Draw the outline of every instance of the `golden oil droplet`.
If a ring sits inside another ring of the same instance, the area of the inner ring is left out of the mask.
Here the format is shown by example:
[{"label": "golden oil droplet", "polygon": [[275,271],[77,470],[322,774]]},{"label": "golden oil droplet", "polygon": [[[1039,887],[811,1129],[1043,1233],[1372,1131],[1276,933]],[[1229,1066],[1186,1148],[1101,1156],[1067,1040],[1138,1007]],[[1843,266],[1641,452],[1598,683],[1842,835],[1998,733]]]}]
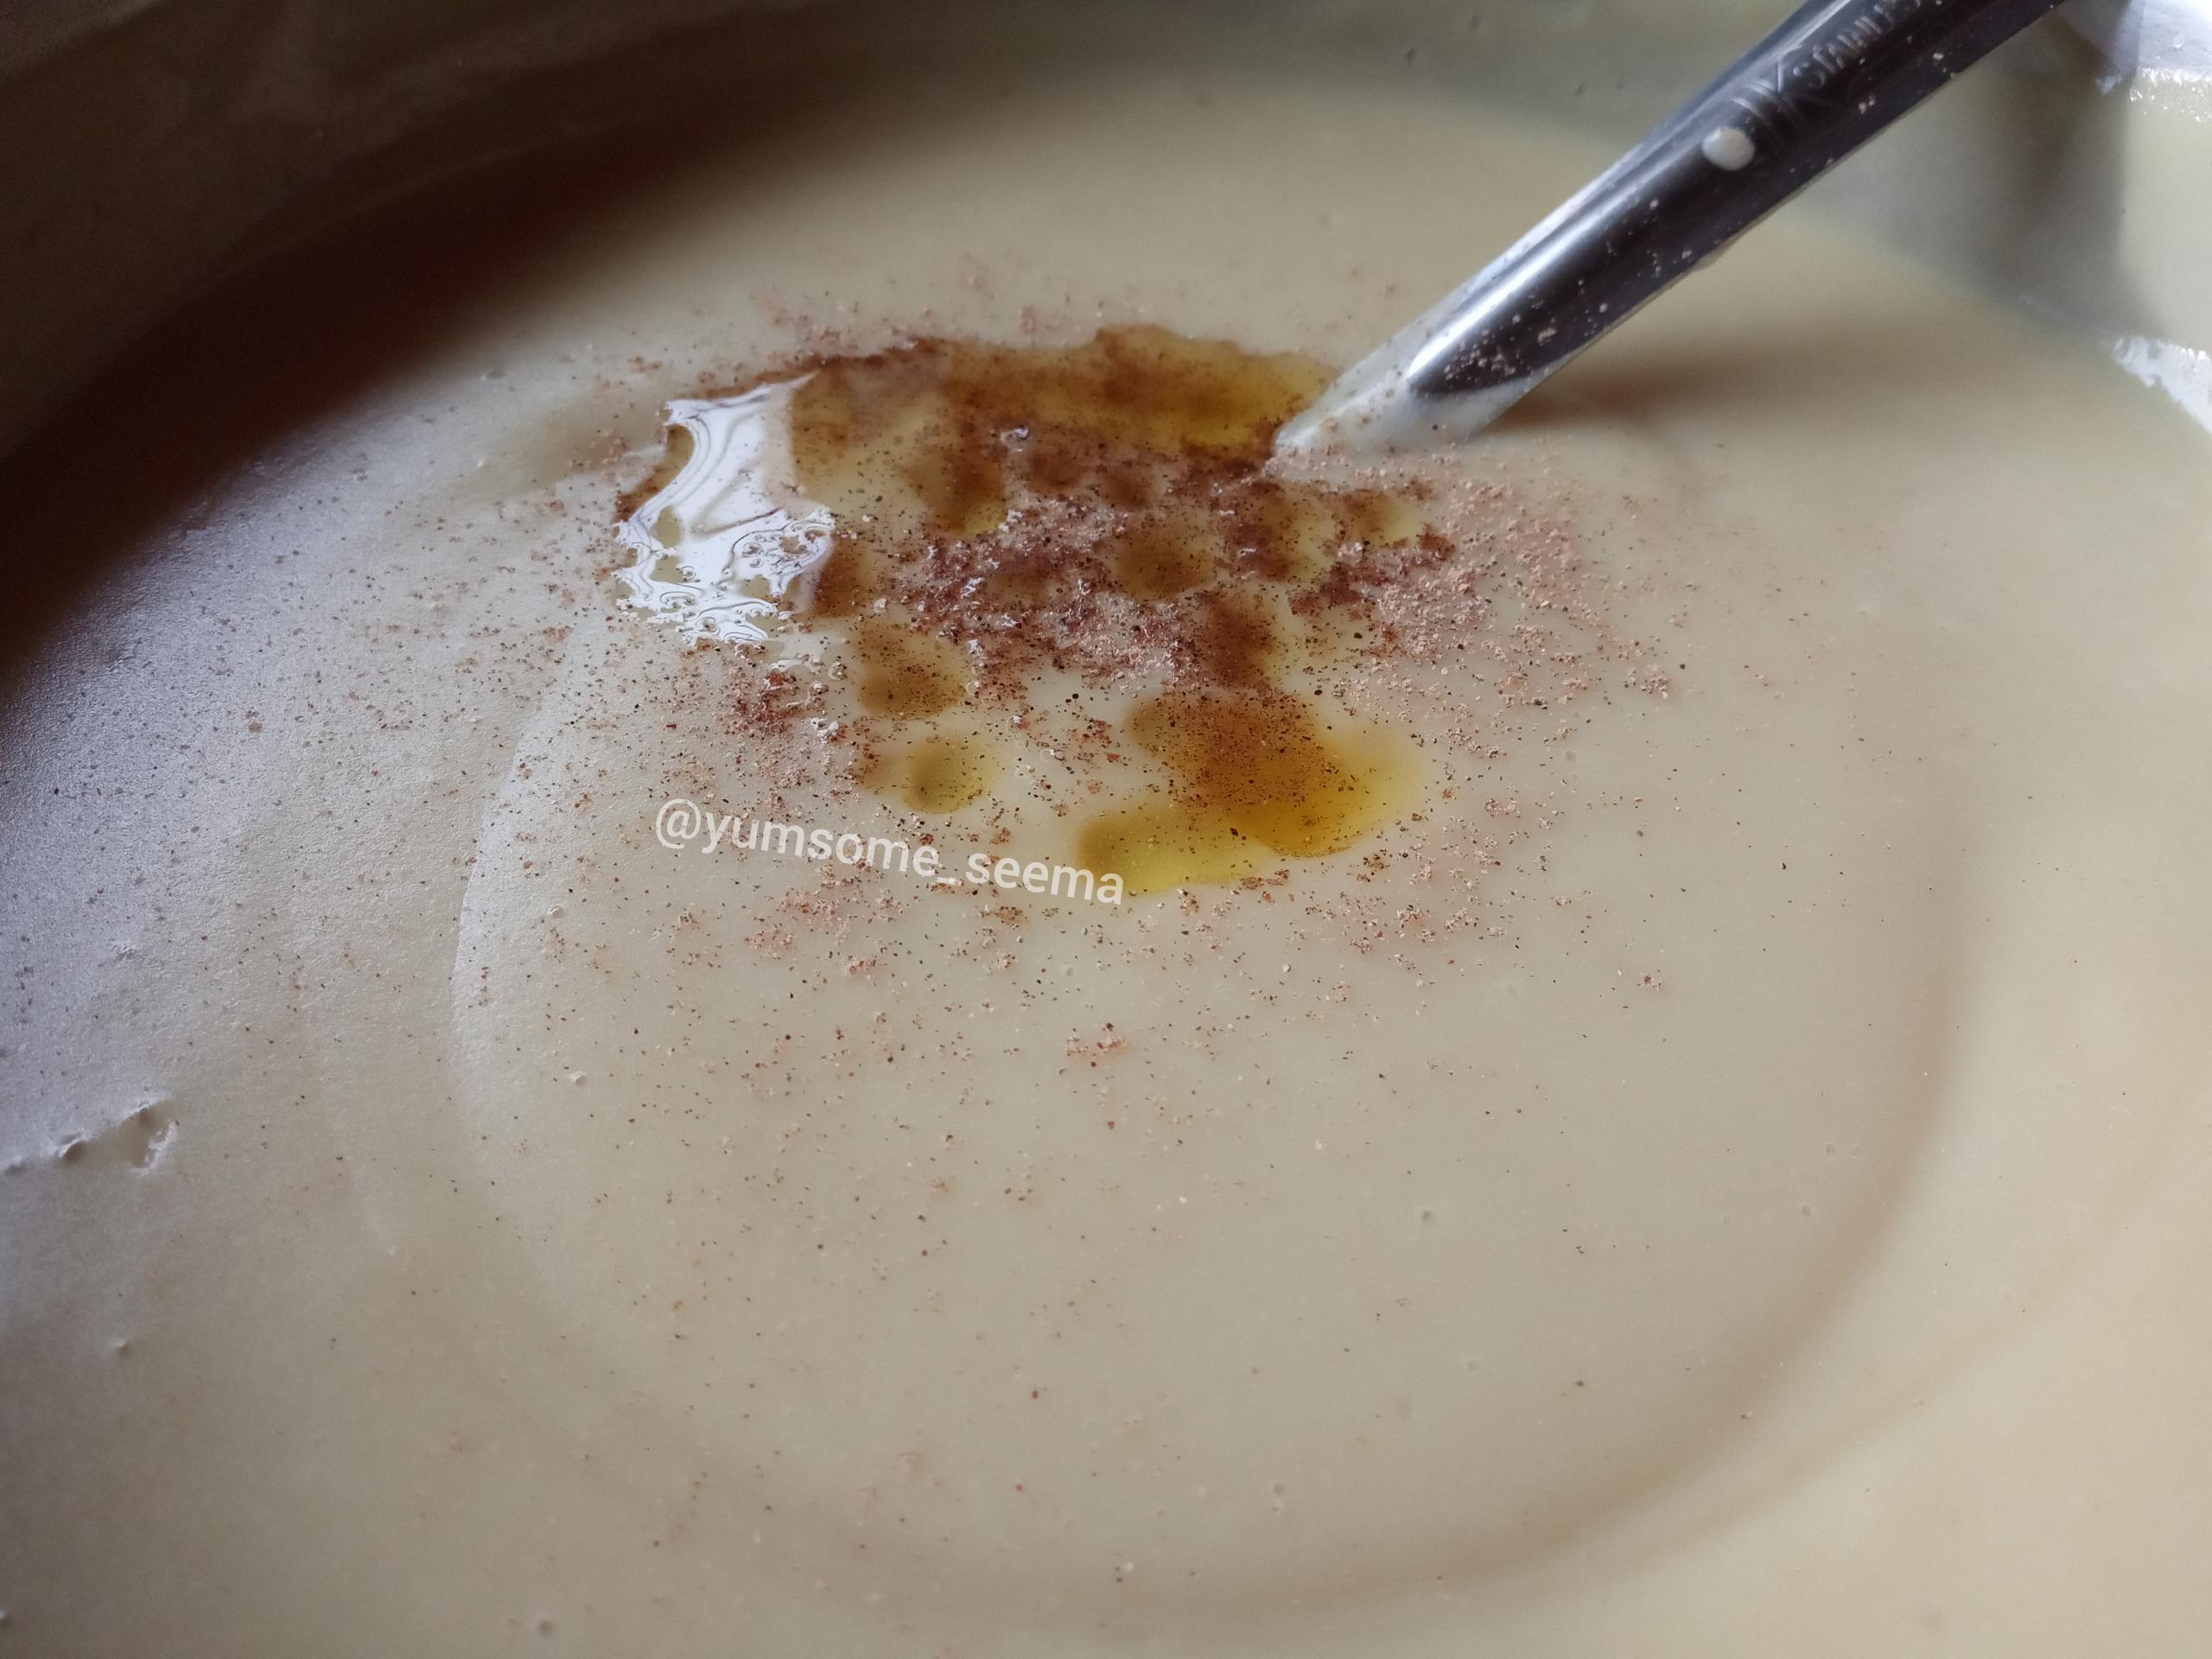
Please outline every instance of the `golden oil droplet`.
[{"label": "golden oil droplet", "polygon": [[950,815],[979,798],[995,780],[997,770],[988,743],[970,733],[931,734],[912,743],[875,753],[862,765],[860,780],[869,788],[896,798],[915,811],[933,815]]},{"label": "golden oil droplet", "polygon": [[1120,870],[1132,893],[1236,879],[1274,867],[1284,857],[1317,857],[1344,849],[1411,804],[1421,777],[1417,759],[1405,741],[1374,728],[1324,721],[1299,698],[1281,690],[1200,688],[1174,690],[1140,705],[1128,723],[1131,734],[1171,774],[1166,801],[1106,813],[1084,828],[1078,857],[1089,868]]},{"label": "golden oil droplet", "polygon": [[880,589],[881,555],[868,535],[841,526],[834,532],[830,556],[817,577],[810,613],[828,620],[857,615],[866,609]]},{"label": "golden oil droplet", "polygon": [[1226,536],[1230,567],[1236,574],[1279,582],[1310,581],[1326,569],[1344,538],[1338,518],[1325,493],[1314,487],[1261,478],[1245,481],[1227,495],[1224,515],[1230,527]]},{"label": "golden oil droplet", "polygon": [[1178,503],[1161,509],[1133,515],[1130,525],[1114,540],[1116,573],[1123,589],[1141,601],[1168,599],[1199,586],[1214,577],[1223,550],[1220,534],[1209,513],[1187,503]]},{"label": "golden oil droplet", "polygon": [[861,620],[854,631],[853,645],[861,668],[858,693],[862,707],[870,712],[898,719],[915,719],[938,713],[957,703],[966,693],[967,663],[957,647],[888,616],[872,615]]},{"label": "golden oil droplet", "polygon": [[1261,685],[1279,656],[1276,607],[1269,595],[1249,586],[1216,587],[1190,596],[1184,608],[1188,620],[1184,637],[1187,667],[1200,678],[1228,686],[1251,687]]}]

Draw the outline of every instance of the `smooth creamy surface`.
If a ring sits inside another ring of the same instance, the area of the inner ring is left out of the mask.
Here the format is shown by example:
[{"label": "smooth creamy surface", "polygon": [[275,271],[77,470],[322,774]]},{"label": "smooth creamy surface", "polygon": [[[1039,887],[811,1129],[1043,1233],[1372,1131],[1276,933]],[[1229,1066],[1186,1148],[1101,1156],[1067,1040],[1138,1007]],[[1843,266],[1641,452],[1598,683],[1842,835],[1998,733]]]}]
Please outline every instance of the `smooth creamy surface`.
[{"label": "smooth creamy surface", "polygon": [[[358,233],[170,344],[42,475],[13,533],[48,555],[4,729],[10,1014],[0,1062],[0,1648],[41,1654],[2190,1654],[2212,1624],[2212,1337],[2207,1096],[2212,475],[2204,435],[2116,369],[1803,218],[1787,214],[1563,376],[1463,463],[1483,613],[1390,661],[1316,671],[1315,706],[1419,752],[1418,791],[1349,850],[1103,906],[655,841],[663,801],[1049,861],[1079,848],[1081,766],[1046,742],[1003,748],[982,797],[932,814],[860,780],[831,727],[868,713],[834,655],[770,693],[760,660],[629,608],[614,528],[659,460],[664,409],[807,352],[874,349],[910,334],[1069,345],[1128,322],[1344,361],[1556,202],[1602,159],[1543,129],[1381,92],[1129,76],[870,93],[728,152],[562,161]],[[422,301],[348,287],[365,246],[399,237],[439,266]],[[1110,731],[1147,686],[1078,690]]]}]

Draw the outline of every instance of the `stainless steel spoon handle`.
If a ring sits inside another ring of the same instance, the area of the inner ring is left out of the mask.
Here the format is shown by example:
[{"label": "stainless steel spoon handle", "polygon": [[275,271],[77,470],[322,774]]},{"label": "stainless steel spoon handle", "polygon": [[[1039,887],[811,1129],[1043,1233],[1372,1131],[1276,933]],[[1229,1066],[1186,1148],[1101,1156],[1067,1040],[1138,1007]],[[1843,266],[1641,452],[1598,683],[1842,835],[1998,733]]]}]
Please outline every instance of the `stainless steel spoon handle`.
[{"label": "stainless steel spoon handle", "polygon": [[1727,72],[1467,283],[1349,372],[1281,433],[1278,449],[1421,448],[1471,436],[1585,347],[1898,117],[2058,3],[2055,0],[1813,0],[1783,22]]}]

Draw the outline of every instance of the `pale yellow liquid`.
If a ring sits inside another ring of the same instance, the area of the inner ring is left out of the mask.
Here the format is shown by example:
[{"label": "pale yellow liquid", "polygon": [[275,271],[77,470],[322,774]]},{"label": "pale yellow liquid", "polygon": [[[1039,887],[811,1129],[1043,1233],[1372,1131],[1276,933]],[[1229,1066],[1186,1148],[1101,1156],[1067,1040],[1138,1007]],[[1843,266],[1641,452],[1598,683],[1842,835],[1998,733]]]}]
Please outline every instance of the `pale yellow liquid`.
[{"label": "pale yellow liquid", "polygon": [[[0,1177],[0,1602],[25,1653],[1175,1655],[2180,1653],[2211,1624],[2206,1199],[2212,480],[2203,435],[2105,364],[1798,215],[1774,224],[1597,351],[1467,458],[1468,474],[1570,536],[1593,616],[1643,657],[1599,659],[1567,701],[1521,703],[1479,649],[1332,690],[1422,752],[1420,813],[1273,887],[1056,906],[656,845],[652,814],[671,795],[862,834],[920,823],[798,744],[764,756],[733,711],[754,669],[620,607],[611,525],[653,461],[664,403],[841,331],[1081,339],[1103,320],[1348,359],[1567,194],[1600,158],[1541,129],[1382,92],[1129,79],[876,99],[820,130],[522,200],[545,220],[436,327],[331,346],[342,362],[212,482],[143,484],[115,442],[112,562],[33,658],[6,728],[10,1010]],[[1075,836],[1034,756],[931,828],[947,845],[1063,857]],[[1440,215],[1425,178],[1482,181]]]}]

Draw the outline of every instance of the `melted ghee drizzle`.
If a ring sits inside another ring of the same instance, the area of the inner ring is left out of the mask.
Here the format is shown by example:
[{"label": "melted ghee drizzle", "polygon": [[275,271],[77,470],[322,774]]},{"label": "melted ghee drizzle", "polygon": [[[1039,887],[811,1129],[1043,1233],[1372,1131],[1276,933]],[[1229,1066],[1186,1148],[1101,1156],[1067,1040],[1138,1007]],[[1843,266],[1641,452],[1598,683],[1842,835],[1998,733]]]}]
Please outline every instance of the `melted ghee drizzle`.
[{"label": "melted ghee drizzle", "polygon": [[[800,620],[836,639],[864,711],[858,781],[920,813],[949,814],[978,799],[996,777],[994,747],[973,728],[1003,715],[1012,741],[1048,678],[1128,691],[1121,746],[1148,762],[1090,778],[1076,839],[1085,868],[1121,872],[1131,892],[1241,880],[1289,860],[1339,853],[1401,813],[1416,798],[1421,772],[1404,739],[1316,709],[1313,694],[1288,688],[1357,635],[1361,593],[1340,567],[1347,553],[1433,536],[1416,501],[1402,495],[1278,478],[1263,471],[1275,430],[1331,378],[1321,363],[1136,327],[1109,330],[1074,348],[1022,347],[939,340],[817,364],[790,388],[790,454],[798,492],[826,511],[831,528]],[[1125,673],[1088,645],[1082,627],[1122,630],[1147,668]]]}]

